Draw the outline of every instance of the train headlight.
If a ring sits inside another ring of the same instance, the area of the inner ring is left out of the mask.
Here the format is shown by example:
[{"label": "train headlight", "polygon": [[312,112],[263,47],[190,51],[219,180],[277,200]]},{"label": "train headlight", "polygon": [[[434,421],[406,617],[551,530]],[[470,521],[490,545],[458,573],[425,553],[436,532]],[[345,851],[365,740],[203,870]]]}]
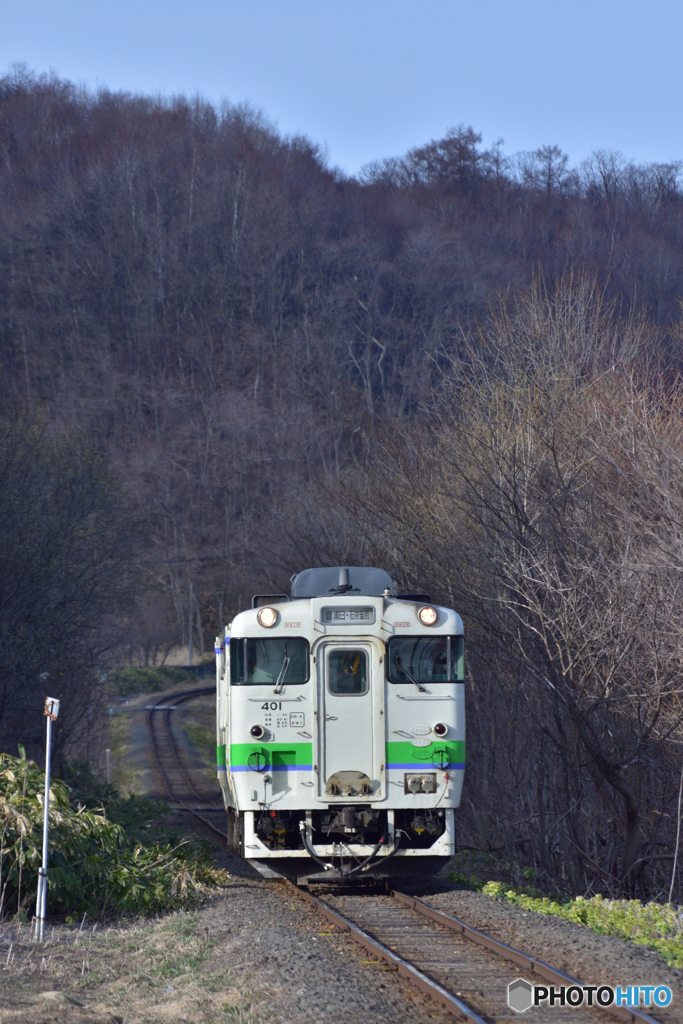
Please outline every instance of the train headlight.
[{"label": "train headlight", "polygon": [[257,618],[260,624],[266,628],[272,628],[276,623],[278,619],[278,613],[272,607],[262,607],[257,614]]},{"label": "train headlight", "polygon": [[418,614],[418,618],[423,625],[430,626],[435,624],[437,620],[437,611],[432,607],[426,606],[419,609]]},{"label": "train headlight", "polygon": [[441,737],[445,736],[448,732],[448,726],[443,723],[437,723],[433,728],[434,733],[438,736]]},{"label": "train headlight", "polygon": [[259,725],[253,725],[250,730],[251,736],[255,739],[260,739],[264,737],[265,731],[263,727]]}]

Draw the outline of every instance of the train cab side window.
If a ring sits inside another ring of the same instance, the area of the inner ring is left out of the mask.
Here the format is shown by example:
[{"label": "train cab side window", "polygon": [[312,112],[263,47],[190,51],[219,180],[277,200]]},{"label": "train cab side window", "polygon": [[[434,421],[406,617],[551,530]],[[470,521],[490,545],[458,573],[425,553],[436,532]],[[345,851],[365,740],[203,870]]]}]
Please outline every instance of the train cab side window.
[{"label": "train cab side window", "polygon": [[464,677],[464,639],[460,636],[414,637],[403,636],[391,638],[387,646],[387,676],[390,683],[430,683],[463,681]]},{"label": "train cab side window", "polygon": [[449,637],[451,648],[451,677],[452,681],[464,681],[465,677],[464,666],[464,636]]},{"label": "train cab side window", "polygon": [[285,638],[230,638],[230,680],[232,685],[274,685],[279,681],[285,685],[295,685],[307,682],[309,677],[309,644],[305,638],[289,637]]}]

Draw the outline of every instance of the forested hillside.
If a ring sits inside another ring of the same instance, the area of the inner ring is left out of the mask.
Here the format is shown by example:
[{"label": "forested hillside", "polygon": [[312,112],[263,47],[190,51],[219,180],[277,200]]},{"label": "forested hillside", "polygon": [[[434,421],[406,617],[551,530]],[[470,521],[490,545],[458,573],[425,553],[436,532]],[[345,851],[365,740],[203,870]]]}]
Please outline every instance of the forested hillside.
[{"label": "forested hillside", "polygon": [[84,432],[108,453],[153,521],[154,546],[147,555],[176,608],[163,626],[155,620],[146,643],[176,639],[187,620],[188,585],[192,579],[207,633],[257,586],[285,586],[290,574],[316,555],[299,537],[291,518],[316,503],[326,482],[358,457],[360,437],[379,423],[419,416],[439,373],[475,319],[486,320],[492,298],[541,274],[549,285],[570,270],[592,276],[625,307],[645,305],[651,320],[664,327],[678,320],[683,271],[683,202],[678,165],[633,167],[602,153],[574,172],[555,146],[508,161],[499,150],[484,150],[473,129],[459,129],[398,159],[373,166],[357,181],[330,170],[315,145],[303,138],[283,139],[261,116],[247,109],[107,93],[87,94],[60,80],[19,72],[0,81],[0,314],[2,385],[7,404],[41,413],[55,427]]},{"label": "forested hillside", "polygon": [[[85,625],[77,640],[92,673],[114,649],[149,660],[188,640],[191,585],[194,647],[210,646],[215,630],[255,593],[286,590],[291,572],[320,563],[382,564],[404,584],[428,590],[464,611],[469,639],[473,768],[463,820],[464,842],[535,862],[576,889],[593,882],[653,891],[670,869],[680,770],[679,632],[680,502],[680,300],[683,293],[683,188],[680,164],[634,166],[615,154],[598,153],[574,169],[555,145],[512,157],[464,127],[351,178],[330,167],[318,147],[304,137],[286,138],[249,108],[80,90],[67,82],[18,71],[0,81],[0,383],[6,420],[39,425],[44,460],[54,437],[70,439],[63,452],[85,451],[97,470],[91,505],[117,539],[109,564],[127,565],[111,594],[139,592],[137,611],[99,603],[110,637],[92,645]],[[21,677],[19,648],[10,644],[14,667],[3,675],[5,690]],[[1,515],[23,522],[17,505]]]}]

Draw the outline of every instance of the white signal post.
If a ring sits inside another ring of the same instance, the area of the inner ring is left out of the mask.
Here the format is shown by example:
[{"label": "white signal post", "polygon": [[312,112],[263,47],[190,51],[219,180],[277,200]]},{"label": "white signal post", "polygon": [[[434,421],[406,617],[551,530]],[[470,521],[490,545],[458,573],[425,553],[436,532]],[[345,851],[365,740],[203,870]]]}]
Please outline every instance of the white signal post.
[{"label": "white signal post", "polygon": [[44,819],[42,857],[42,865],[39,871],[38,887],[36,905],[36,913],[38,937],[38,941],[43,942],[46,908],[48,856],[49,814],[51,753],[52,739],[52,723],[56,721],[59,713],[60,701],[54,698],[47,697],[45,701],[44,715],[47,719],[46,753],[45,768]]}]

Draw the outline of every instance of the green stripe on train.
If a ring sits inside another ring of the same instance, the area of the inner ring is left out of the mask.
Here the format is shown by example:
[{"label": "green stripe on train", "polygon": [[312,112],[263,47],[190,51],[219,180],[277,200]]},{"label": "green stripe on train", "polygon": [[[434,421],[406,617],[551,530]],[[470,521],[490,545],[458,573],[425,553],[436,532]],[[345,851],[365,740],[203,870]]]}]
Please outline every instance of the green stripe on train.
[{"label": "green stripe on train", "polygon": [[465,761],[465,741],[441,741],[437,740],[426,746],[415,746],[409,741],[392,741],[386,743],[386,763],[390,765],[413,764],[428,767],[439,766],[447,760],[450,765],[463,765]]},{"label": "green stripe on train", "polygon": [[226,767],[226,745],[217,745],[217,767]]},{"label": "green stripe on train", "polygon": [[230,745],[230,766],[234,768],[248,766],[250,755],[258,753],[265,757],[266,764],[270,765],[274,763],[281,766],[302,767],[313,767],[313,748],[311,743],[271,743],[267,744],[239,743]]},{"label": "green stripe on train", "polygon": [[[426,746],[414,746],[410,741],[386,742],[386,764],[413,764],[426,767],[438,766],[447,761],[450,765],[465,764],[465,741],[441,741],[437,740]],[[248,766],[250,754],[261,754],[266,765],[276,764],[283,767],[311,767],[313,762],[313,751],[311,743],[281,743],[265,744],[244,743],[230,745],[230,765],[235,768]],[[225,765],[225,747],[217,747],[217,758],[219,767]]]}]

